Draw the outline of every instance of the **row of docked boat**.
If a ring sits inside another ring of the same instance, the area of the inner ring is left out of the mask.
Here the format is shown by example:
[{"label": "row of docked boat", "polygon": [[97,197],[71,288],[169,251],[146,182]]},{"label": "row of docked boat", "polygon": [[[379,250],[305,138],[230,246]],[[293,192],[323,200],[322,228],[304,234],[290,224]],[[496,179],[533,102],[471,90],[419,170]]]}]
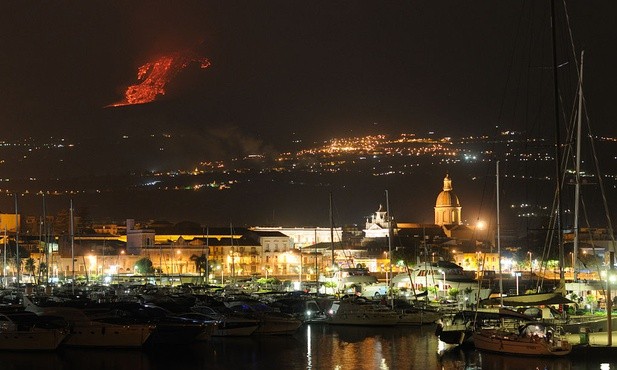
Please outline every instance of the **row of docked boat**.
[{"label": "row of docked boat", "polygon": [[182,313],[173,313],[161,307],[145,303],[135,302],[96,302],[83,300],[58,302],[24,296],[22,310],[12,309],[0,316],[0,350],[52,350],[62,346],[113,348],[130,348],[153,347],[161,345],[183,345],[217,336],[246,336],[254,334],[287,334],[295,332],[303,322],[283,313],[258,310],[253,304],[243,304],[236,302],[228,306],[214,307],[203,305],[196,305],[189,311]]},{"label": "row of docked boat", "polygon": [[[572,303],[557,293],[540,293],[523,296],[505,297],[502,301],[512,307],[520,307],[517,311],[500,307],[461,311],[438,322],[435,334],[446,344],[459,345],[467,343],[472,344],[479,350],[517,355],[542,356],[564,356],[580,345],[581,348],[599,343],[606,344],[608,321],[606,316],[583,315],[566,315],[553,309],[550,305]],[[498,302],[487,300],[488,305]]]},{"label": "row of docked boat", "polygon": [[415,306],[398,301],[398,305],[389,303],[385,301],[377,302],[360,297],[355,297],[351,296],[344,299],[334,301],[325,319],[327,323],[337,325],[378,326],[411,325],[420,325],[433,323],[440,319],[441,315],[440,311],[432,310],[426,307],[421,307]]},{"label": "row of docked boat", "polygon": [[3,306],[0,311],[4,312],[0,318],[0,350],[52,350],[60,346],[119,348],[137,348],[164,345],[181,345],[218,336],[223,337],[268,334],[294,334],[303,323],[319,323],[335,325],[383,326],[400,325],[418,325],[432,323],[439,318],[440,312],[399,302],[393,307],[392,302],[387,303],[355,296],[345,296],[341,298],[312,296],[300,293],[274,294],[257,296],[228,291],[203,293],[196,290],[181,292],[150,287],[124,294],[97,291],[95,299],[85,291],[76,291],[75,295],[64,292],[52,295],[20,295],[20,305]]}]

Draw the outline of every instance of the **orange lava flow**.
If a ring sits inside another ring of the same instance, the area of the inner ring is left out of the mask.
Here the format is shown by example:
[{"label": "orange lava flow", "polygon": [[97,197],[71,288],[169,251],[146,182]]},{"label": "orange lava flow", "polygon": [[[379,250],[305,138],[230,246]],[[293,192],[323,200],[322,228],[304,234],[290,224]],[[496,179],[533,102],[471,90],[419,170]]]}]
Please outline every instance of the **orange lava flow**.
[{"label": "orange lava flow", "polygon": [[160,95],[165,95],[165,87],[178,73],[192,63],[200,63],[200,68],[204,69],[212,65],[208,59],[196,57],[185,53],[174,53],[174,54],[163,56],[152,62],[149,62],[139,67],[137,74],[137,80],[141,82],[134,85],[128,86],[125,93],[125,97],[122,101],[109,105],[113,107],[148,103],[153,101]]}]

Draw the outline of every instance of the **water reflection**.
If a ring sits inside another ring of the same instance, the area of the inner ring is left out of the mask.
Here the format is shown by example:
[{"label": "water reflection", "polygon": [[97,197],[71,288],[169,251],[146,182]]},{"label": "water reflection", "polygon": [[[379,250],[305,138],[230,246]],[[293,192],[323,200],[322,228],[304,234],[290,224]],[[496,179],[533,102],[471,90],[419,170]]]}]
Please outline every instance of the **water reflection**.
[{"label": "water reflection", "polygon": [[255,336],[244,338],[217,338],[190,346],[160,347],[154,350],[110,350],[64,349],[57,352],[43,353],[28,353],[0,352],[0,370],[26,370],[39,369],[64,370],[158,370],[181,369],[185,370],[254,369],[302,369],[309,370],[332,369],[342,370],[371,369],[471,370],[482,369],[517,370],[521,369],[540,370],[617,370],[617,361],[612,350],[588,352],[584,351],[566,358],[538,358],[481,353],[474,350],[439,345],[432,327],[371,328],[319,325],[304,326],[294,336]]}]

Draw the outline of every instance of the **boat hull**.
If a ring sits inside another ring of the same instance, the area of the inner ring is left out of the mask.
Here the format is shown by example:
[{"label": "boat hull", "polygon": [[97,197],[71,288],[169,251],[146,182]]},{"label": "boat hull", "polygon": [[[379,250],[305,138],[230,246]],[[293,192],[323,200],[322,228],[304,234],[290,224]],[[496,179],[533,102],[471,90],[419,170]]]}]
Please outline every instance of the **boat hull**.
[{"label": "boat hull", "polygon": [[570,344],[566,341],[555,340],[555,342],[551,343],[542,338],[530,338],[520,337],[514,334],[510,336],[498,334],[492,331],[481,331],[473,333],[473,341],[476,349],[483,351],[494,352],[505,354],[531,356],[564,356],[569,354],[572,348]]},{"label": "boat hull", "polygon": [[141,348],[155,329],[149,325],[120,325],[92,322],[93,323],[75,324],[71,327],[71,332],[64,344],[67,346],[83,347],[116,348]]},{"label": "boat hull", "polygon": [[39,330],[35,329],[30,331],[24,331],[0,332],[0,350],[23,351],[49,351],[57,349],[62,342],[66,339],[68,332],[64,330]]}]

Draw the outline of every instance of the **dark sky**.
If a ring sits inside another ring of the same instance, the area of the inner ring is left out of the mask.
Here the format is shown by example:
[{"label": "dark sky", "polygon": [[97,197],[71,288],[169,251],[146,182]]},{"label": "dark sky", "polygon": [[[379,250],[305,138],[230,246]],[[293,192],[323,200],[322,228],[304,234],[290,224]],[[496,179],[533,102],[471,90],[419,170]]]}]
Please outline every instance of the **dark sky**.
[{"label": "dark sky", "polygon": [[[550,58],[549,1],[267,1],[5,1],[0,4],[0,92],[0,117],[5,137],[74,135],[96,135],[126,131],[177,130],[207,136],[215,129],[225,127],[269,143],[287,139],[292,131],[305,138],[327,138],[336,135],[362,135],[373,132],[425,132],[432,129],[444,134],[487,132],[497,124],[507,128],[522,128],[532,131],[547,125],[552,114]],[[615,1],[567,1],[576,52],[585,47],[587,100],[597,132],[610,134],[613,115],[611,93],[617,82],[614,60],[617,30],[614,26]],[[169,84],[167,96],[146,106],[106,109],[102,107],[121,99],[125,87],[136,82],[136,68],[156,56],[189,48],[213,62],[209,69],[187,68]],[[565,97],[573,92],[573,64],[563,16],[563,4],[558,0],[558,63],[568,63],[560,69]]]},{"label": "dark sky", "polygon": [[[1,139],[65,136],[86,146],[99,144],[104,137],[114,141],[124,134],[173,133],[188,138],[182,150],[207,153],[215,157],[223,152],[254,152],[285,149],[296,137],[308,148],[315,141],[338,136],[436,131],[438,135],[493,134],[495,127],[526,130],[530,135],[551,137],[554,128],[551,39],[548,0],[400,1],[267,0],[173,1],[51,1],[0,1],[0,109]],[[594,133],[614,135],[614,89],[616,85],[617,1],[566,1],[569,17],[564,16],[564,3],[557,0],[557,63],[565,117],[569,116],[576,85],[574,55],[585,49],[585,90]],[[213,63],[207,70],[190,64],[166,86],[167,94],[151,104],[113,108],[104,107],[122,99],[125,87],[135,84],[138,67],[161,56],[187,49]],[[82,165],[82,171],[101,171],[131,160],[97,149],[96,165]],[[136,144],[130,155],[146,157]],[[571,26],[574,50],[570,42],[566,18]],[[438,191],[442,175],[441,171],[435,181]]]}]

